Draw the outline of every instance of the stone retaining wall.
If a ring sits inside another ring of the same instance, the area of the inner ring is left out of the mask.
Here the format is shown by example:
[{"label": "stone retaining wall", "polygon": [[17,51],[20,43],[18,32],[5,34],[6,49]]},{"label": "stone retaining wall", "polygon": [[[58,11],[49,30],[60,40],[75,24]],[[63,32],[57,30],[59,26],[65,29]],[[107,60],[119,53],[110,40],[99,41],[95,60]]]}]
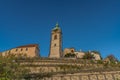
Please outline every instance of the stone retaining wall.
[{"label": "stone retaining wall", "polygon": [[69,74],[64,74],[60,75],[62,74],[51,76],[53,77],[47,78],[42,79],[45,80],[120,80],[120,71],[116,72],[118,71],[114,72],[101,72],[103,73],[98,72],[94,73],[96,72],[92,73],[83,73]]}]

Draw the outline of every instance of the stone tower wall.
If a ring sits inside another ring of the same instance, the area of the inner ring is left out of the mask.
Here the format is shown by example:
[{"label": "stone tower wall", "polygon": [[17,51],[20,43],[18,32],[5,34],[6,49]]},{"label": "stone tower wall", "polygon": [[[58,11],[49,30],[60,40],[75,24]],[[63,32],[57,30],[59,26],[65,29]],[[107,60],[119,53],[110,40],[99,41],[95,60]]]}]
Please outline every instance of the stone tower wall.
[{"label": "stone tower wall", "polygon": [[62,36],[61,38],[62,34],[60,29],[56,29],[58,30],[52,30],[51,39],[50,50],[49,57],[52,58],[60,58],[62,53],[61,54],[62,50],[61,48],[62,48],[61,42],[62,40]]}]

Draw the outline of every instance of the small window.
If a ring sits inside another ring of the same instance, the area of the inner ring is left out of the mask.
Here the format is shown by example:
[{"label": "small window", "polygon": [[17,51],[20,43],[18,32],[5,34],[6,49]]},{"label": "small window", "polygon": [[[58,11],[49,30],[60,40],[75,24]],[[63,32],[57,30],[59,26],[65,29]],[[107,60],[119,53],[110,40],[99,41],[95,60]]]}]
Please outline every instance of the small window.
[{"label": "small window", "polygon": [[22,48],[21,51],[23,50]]},{"label": "small window", "polygon": [[72,54],[74,51],[75,50],[71,50]]},{"label": "small window", "polygon": [[57,39],[57,35],[55,35],[54,38],[55,41]]},{"label": "small window", "polygon": [[54,47],[56,47],[56,44],[54,44]]},{"label": "small window", "polygon": [[26,51],[28,51],[28,48],[26,48]]},{"label": "small window", "polygon": [[18,50],[19,49],[16,49],[16,53]]}]

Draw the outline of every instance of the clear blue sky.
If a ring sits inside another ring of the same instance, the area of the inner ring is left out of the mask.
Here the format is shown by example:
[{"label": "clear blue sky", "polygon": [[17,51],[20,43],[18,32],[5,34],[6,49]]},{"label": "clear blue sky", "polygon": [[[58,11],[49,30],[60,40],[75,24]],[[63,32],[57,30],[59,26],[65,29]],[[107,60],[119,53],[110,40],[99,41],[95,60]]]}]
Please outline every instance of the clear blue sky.
[{"label": "clear blue sky", "polygon": [[58,22],[62,30],[63,34],[63,50],[64,48],[75,47],[77,51],[78,50],[82,49],[83,51],[92,50],[97,50],[101,52],[103,58],[110,54],[112,54],[120,60],[120,0],[0,0],[0,50],[1,52],[18,46],[28,44],[37,43],[41,46],[40,47],[41,56],[48,56],[49,52],[50,40],[50,34],[52,29],[55,25],[57,21]]}]

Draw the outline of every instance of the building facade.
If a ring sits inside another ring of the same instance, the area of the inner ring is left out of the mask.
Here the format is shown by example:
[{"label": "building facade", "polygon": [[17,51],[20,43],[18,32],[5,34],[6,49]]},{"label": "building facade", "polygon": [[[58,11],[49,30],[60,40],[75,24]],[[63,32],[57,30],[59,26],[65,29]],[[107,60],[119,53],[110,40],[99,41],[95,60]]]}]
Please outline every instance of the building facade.
[{"label": "building facade", "polygon": [[94,57],[94,60],[101,60],[101,55],[95,52],[91,52],[91,53]]},{"label": "building facade", "polygon": [[[77,51],[73,48],[65,48],[63,54],[64,52],[64,56],[69,53],[77,55],[76,56],[76,58],[83,59],[83,58],[86,53],[87,52],[80,51],[82,50],[78,51]],[[93,55],[94,59],[93,57],[93,60],[101,60],[101,56],[98,52],[90,51],[88,52],[92,55]]]},{"label": "building facade", "polygon": [[28,45],[20,46],[6,51],[2,52],[2,56],[6,56],[12,54],[13,54],[17,56],[21,56],[32,57],[40,57],[40,52],[38,44],[30,44]]},{"label": "building facade", "polygon": [[82,59],[84,57],[85,53],[86,52],[78,51],[73,52],[75,53],[76,57]]},{"label": "building facade", "polygon": [[[59,58],[63,57],[67,54],[69,53],[74,54],[75,54],[75,57],[78,58],[82,59],[84,57],[85,53],[86,52],[80,51],[76,51],[75,48],[65,48],[63,52],[62,49],[62,32],[60,28],[58,22],[52,30],[51,33],[50,48],[49,54],[49,58]],[[28,57],[40,57],[40,50],[38,44],[30,44],[28,45],[20,46],[6,51],[2,52],[2,56],[5,56],[11,54],[22,55],[26,55]],[[101,60],[101,58],[100,54],[98,54],[95,52],[89,52],[94,56],[94,60]]]},{"label": "building facade", "polygon": [[58,24],[58,22],[53,30],[52,28],[51,36],[50,47],[49,58],[60,58],[62,55],[62,32]]},{"label": "building facade", "polygon": [[63,54],[64,56],[69,53],[74,53],[75,51],[75,49],[73,48],[65,48],[63,52]]}]

